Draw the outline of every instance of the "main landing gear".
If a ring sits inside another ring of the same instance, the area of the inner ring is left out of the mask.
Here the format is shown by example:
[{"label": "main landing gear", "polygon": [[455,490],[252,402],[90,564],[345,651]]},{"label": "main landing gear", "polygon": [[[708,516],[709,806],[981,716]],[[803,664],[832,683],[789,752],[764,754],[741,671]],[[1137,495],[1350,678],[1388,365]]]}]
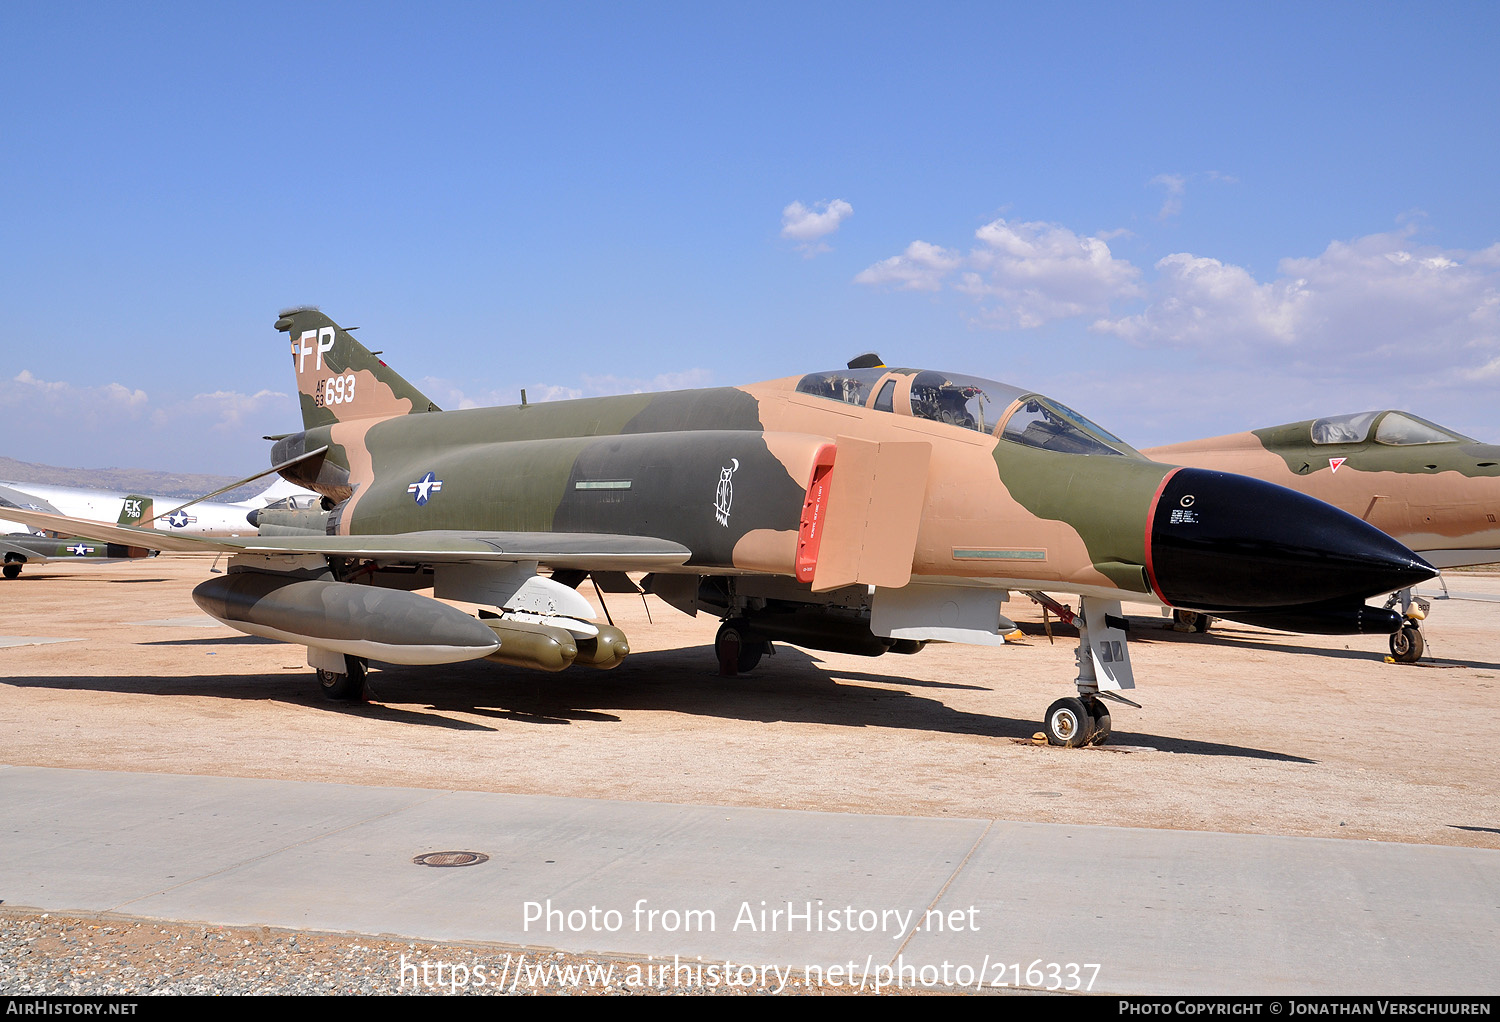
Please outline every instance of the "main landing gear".
[{"label": "main landing gear", "polygon": [[316,672],[320,686],[325,696],[331,699],[341,701],[363,701],[367,667],[367,660],[347,654],[343,656],[345,669],[343,673],[319,667]]},{"label": "main landing gear", "polygon": [[730,618],[721,624],[715,639],[715,652],[722,675],[729,676],[750,671],[757,666],[768,647],[768,642],[751,631],[747,622],[742,618]]}]

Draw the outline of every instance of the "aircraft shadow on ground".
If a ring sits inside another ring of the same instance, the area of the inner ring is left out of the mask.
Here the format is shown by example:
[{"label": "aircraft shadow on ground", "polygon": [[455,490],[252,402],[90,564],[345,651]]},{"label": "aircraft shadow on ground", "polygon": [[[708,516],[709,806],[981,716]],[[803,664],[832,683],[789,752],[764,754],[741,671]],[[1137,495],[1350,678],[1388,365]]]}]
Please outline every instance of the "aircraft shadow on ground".
[{"label": "aircraft shadow on ground", "polygon": [[130,585],[168,582],[167,578],[123,578],[104,576],[85,576],[71,572],[49,572],[44,569],[26,568],[18,578],[5,580],[3,584],[11,586],[21,583],[51,580],[67,580],[73,582],[81,582],[117,585]]},{"label": "aircraft shadow on ground", "polygon": [[[719,678],[711,646],[638,654],[610,672],[575,667],[560,675],[482,662],[435,666],[374,665],[369,676],[370,703],[341,703],[325,699],[305,666],[256,676],[118,677],[40,677],[3,679],[0,683],[27,688],[75,689],[132,694],[209,696],[226,699],[273,700],[380,720],[460,730],[494,731],[503,729],[455,716],[461,714],[517,724],[566,725],[576,722],[619,722],[618,711],[661,711],[728,720],[809,723],[983,736],[1026,741],[1041,729],[1040,718],[1018,719],[969,712],[902,690],[919,685],[897,676],[835,670],[794,646],[778,645],[776,656],[765,659],[756,671],[731,678]],[[1133,731],[1129,728],[1131,709],[1116,708],[1111,746],[1150,748],[1173,753],[1307,763],[1316,761],[1269,750]],[[197,640],[169,640],[168,645],[235,643],[232,637]],[[1110,746],[1078,754],[1110,754]],[[953,686],[982,691],[983,686]]]},{"label": "aircraft shadow on ground", "polygon": [[[1218,623],[1207,633],[1184,633],[1162,625],[1155,619],[1144,625],[1132,618],[1130,642],[1164,642],[1216,646],[1252,650],[1272,649],[1295,654],[1332,658],[1383,662],[1389,651],[1384,646],[1385,637],[1380,635],[1348,635],[1349,640],[1370,644],[1371,649],[1341,649],[1289,644],[1281,640],[1296,634],[1270,631],[1242,630],[1245,626],[1228,625],[1231,631],[1223,631]],[[1475,661],[1446,659],[1439,656],[1428,656],[1415,665],[1402,665],[1421,667],[1466,667],[1482,669],[1500,669],[1500,664]]]},{"label": "aircraft shadow on ground", "polygon": [[204,645],[230,645],[263,644],[268,645],[277,644],[277,640],[259,636],[243,635],[235,636],[209,637],[192,639],[158,640],[144,641],[136,644],[143,646],[181,646]]}]

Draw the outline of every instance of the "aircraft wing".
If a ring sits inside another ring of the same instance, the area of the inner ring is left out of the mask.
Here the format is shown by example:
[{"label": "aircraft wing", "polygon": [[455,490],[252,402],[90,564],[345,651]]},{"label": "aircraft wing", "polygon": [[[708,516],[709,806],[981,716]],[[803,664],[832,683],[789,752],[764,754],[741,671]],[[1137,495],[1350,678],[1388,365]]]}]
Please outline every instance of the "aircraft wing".
[{"label": "aircraft wing", "polygon": [[393,563],[496,562],[537,561],[555,567],[591,570],[664,570],[684,564],[692,552],[681,544],[656,538],[626,535],[523,532],[427,531],[392,535],[260,537],[242,537],[233,541],[246,553],[307,553],[369,558]]},{"label": "aircraft wing", "polygon": [[430,531],[382,535],[333,536],[217,537],[181,535],[34,512],[7,509],[4,514],[30,526],[107,542],[147,547],[164,551],[265,554],[312,554],[373,559],[389,563],[538,562],[557,568],[626,571],[669,570],[686,563],[692,552],[681,544],[651,537],[601,534],[537,532]]},{"label": "aircraft wing", "polygon": [[42,529],[67,537],[78,536],[98,541],[163,551],[186,552],[220,552],[225,549],[208,537],[177,535],[150,528],[145,529],[16,508],[4,508],[5,520],[20,522],[30,527]]},{"label": "aircraft wing", "polygon": [[1457,549],[1417,550],[1417,554],[1439,569],[1487,565],[1500,562],[1500,549]]}]

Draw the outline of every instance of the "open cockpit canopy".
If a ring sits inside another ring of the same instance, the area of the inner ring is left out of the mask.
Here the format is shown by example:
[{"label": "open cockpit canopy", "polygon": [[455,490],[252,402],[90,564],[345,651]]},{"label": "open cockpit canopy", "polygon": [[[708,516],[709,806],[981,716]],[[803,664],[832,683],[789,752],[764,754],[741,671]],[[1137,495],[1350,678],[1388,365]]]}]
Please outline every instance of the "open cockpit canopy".
[{"label": "open cockpit canopy", "polygon": [[807,374],[797,383],[797,392],[885,412],[936,421],[994,436],[1026,446],[1064,453],[1115,455],[1136,453],[1128,445],[1072,409],[1042,396],[993,380],[928,370],[880,368],[854,368]]}]

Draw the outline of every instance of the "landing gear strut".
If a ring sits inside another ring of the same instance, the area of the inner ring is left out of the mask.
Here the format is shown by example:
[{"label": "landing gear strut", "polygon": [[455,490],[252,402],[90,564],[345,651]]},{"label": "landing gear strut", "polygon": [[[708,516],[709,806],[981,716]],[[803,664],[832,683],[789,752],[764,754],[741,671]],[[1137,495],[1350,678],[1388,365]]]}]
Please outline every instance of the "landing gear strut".
[{"label": "landing gear strut", "polygon": [[1058,699],[1048,709],[1043,723],[1048,744],[1071,748],[1101,744],[1109,738],[1112,730],[1111,716],[1101,694],[1134,705],[1117,694],[1118,690],[1134,687],[1126,640],[1127,620],[1121,616],[1119,603],[1087,597],[1082,598],[1081,611],[1077,614],[1044,594],[1027,591],[1028,596],[1058,616],[1061,620],[1079,628],[1079,645],[1075,653],[1078,665],[1077,696]]}]

